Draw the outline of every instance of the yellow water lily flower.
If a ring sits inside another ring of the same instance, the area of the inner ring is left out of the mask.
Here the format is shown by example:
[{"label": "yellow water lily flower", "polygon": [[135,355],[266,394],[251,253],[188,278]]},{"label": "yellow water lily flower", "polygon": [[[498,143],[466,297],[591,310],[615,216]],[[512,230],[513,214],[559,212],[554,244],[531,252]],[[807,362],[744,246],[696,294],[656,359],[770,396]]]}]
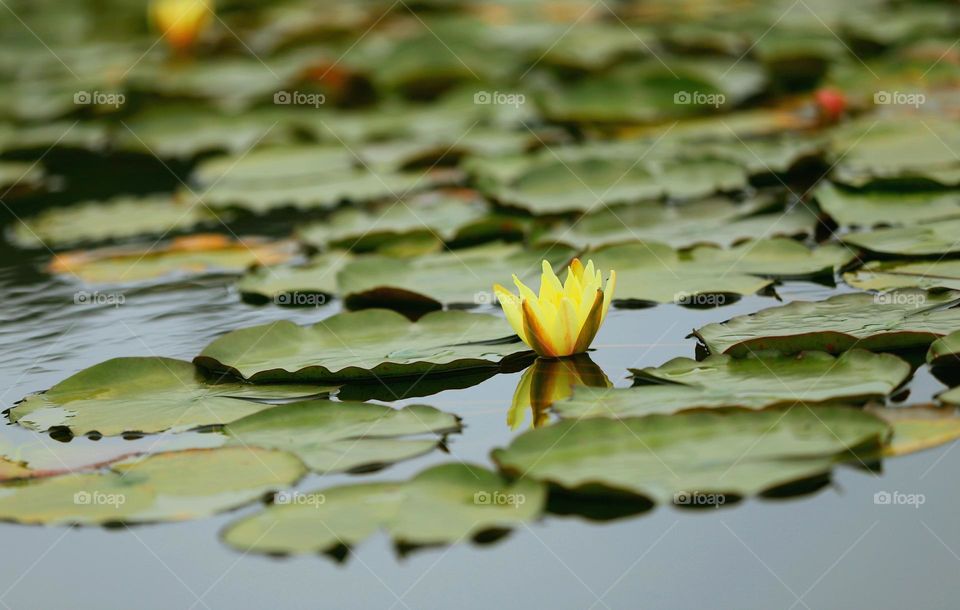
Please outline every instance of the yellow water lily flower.
[{"label": "yellow water lily flower", "polygon": [[208,24],[213,16],[213,0],[152,0],[149,9],[150,19],[155,28],[162,33],[168,44],[176,51],[181,52],[190,48]]},{"label": "yellow water lily flower", "polygon": [[576,257],[569,265],[566,280],[562,284],[547,260],[543,260],[540,290],[537,295],[513,274],[513,280],[519,291],[518,297],[499,284],[494,285],[494,290],[510,324],[521,339],[541,357],[556,358],[585,352],[591,344],[606,316],[615,289],[616,275],[612,270],[605,287],[602,282],[602,274],[595,269],[592,260],[585,267]]}]

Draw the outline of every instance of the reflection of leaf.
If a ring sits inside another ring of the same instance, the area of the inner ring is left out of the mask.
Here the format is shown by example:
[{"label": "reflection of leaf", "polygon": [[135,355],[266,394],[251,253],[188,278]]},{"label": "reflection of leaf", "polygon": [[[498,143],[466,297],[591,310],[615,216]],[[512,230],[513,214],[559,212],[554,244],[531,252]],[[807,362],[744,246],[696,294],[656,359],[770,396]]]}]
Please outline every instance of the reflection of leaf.
[{"label": "reflection of leaf", "polygon": [[359,402],[340,402],[316,400],[294,403],[249,416],[227,425],[224,430],[237,444],[290,451],[302,459],[308,467],[319,473],[366,469],[412,458],[431,451],[437,447],[438,439],[433,435],[459,431],[461,426],[457,417],[425,405],[412,405],[399,409]]},{"label": "reflection of leaf", "polygon": [[216,216],[201,205],[189,206],[178,203],[169,196],[149,196],[145,197],[119,197],[103,202],[92,202],[75,205],[68,208],[53,208],[17,224],[14,233],[14,239],[18,245],[26,247],[41,247],[45,245],[53,247],[126,238],[142,235],[165,235],[174,231],[179,231],[216,220]]},{"label": "reflection of leaf", "polygon": [[687,253],[679,253],[668,246],[654,242],[634,242],[604,247],[585,255],[601,268],[616,269],[618,276],[617,301],[669,302],[690,303],[695,295],[718,294],[746,295],[754,293],[773,283],[766,277],[793,277],[832,274],[833,270],[847,263],[854,255],[842,246],[828,245],[812,249],[786,237],[752,242],[746,242],[729,250],[705,246],[696,248]]},{"label": "reflection of leaf", "polygon": [[574,356],[560,359],[546,359],[538,358],[522,375],[513,396],[512,403],[507,415],[507,423],[511,430],[517,429],[524,421],[527,408],[532,412],[531,427],[541,427],[549,421],[547,411],[552,404],[567,399],[573,392],[575,386],[608,388],[612,385],[602,369],[594,363],[587,354],[579,354]]},{"label": "reflection of leaf", "polygon": [[695,335],[715,354],[726,353],[737,356],[766,349],[790,353],[807,350],[820,350],[837,353],[856,347],[878,351],[926,346],[939,337],[960,327],[960,309],[940,307],[951,304],[957,293],[937,293],[914,290],[901,290],[881,295],[859,293],[838,295],[818,302],[796,301],[783,306],[766,309],[754,314],[736,317],[726,322],[709,324],[695,331]]},{"label": "reflection of leaf", "polygon": [[758,493],[777,486],[829,472],[836,460],[849,459],[851,450],[878,446],[888,436],[888,426],[880,419],[855,409],[839,407],[816,407],[743,411],[735,410],[693,411],[670,415],[654,415],[621,419],[597,418],[565,421],[519,435],[507,448],[493,450],[492,459],[509,475],[544,481],[589,494],[607,490],[642,495],[664,503],[683,493],[719,493],[743,496]]},{"label": "reflection of leaf", "polygon": [[330,551],[342,545],[352,546],[364,540],[380,529],[385,529],[397,545],[414,546],[453,543],[493,530],[501,530],[532,521],[542,513],[546,497],[545,489],[539,483],[526,479],[511,483],[484,468],[463,464],[445,464],[425,470],[406,482],[384,482],[342,486],[300,494],[304,501],[280,501],[260,512],[231,523],[222,535],[228,544],[239,549],[264,553],[306,553]]},{"label": "reflection of leaf", "polygon": [[496,316],[455,311],[431,312],[414,323],[398,313],[387,310],[375,309],[337,314],[308,327],[300,327],[287,320],[233,331],[219,338],[205,348],[194,361],[211,370],[226,370],[243,378],[258,382],[295,380],[319,382],[383,378],[416,375],[438,374],[467,369],[496,368],[507,358],[518,357],[529,350],[514,337],[505,320]]},{"label": "reflection of leaf", "polygon": [[91,524],[125,522],[177,521],[205,517],[252,501],[268,491],[292,484],[304,474],[305,468],[296,457],[284,452],[252,448],[229,447],[223,448],[181,451],[155,454],[144,458],[116,464],[104,473],[69,474],[41,479],[14,486],[0,486],[0,519],[32,524]]},{"label": "reflection of leaf", "polygon": [[701,362],[685,358],[676,358],[659,367],[632,371],[637,384],[631,388],[601,389],[578,388],[572,399],[554,405],[558,414],[564,418],[591,416],[622,417],[655,413],[667,413],[696,408],[738,407],[761,408],[777,405],[803,405],[830,402],[857,402],[886,396],[907,379],[911,371],[910,365],[895,356],[886,354],[877,355],[861,350],[853,350],[837,357],[821,352],[806,352],[796,356],[762,354],[736,359],[725,355],[711,356]]},{"label": "reflection of leaf", "polygon": [[471,248],[425,255],[408,260],[379,256],[357,257],[338,274],[338,286],[348,304],[359,303],[369,305],[400,308],[415,304],[438,308],[443,304],[477,304],[493,302],[491,291],[494,283],[507,282],[512,272],[525,282],[540,276],[542,260],[548,260],[556,270],[573,258],[574,250],[561,246],[545,247],[526,250],[520,246],[493,243]]},{"label": "reflection of leaf", "polygon": [[254,401],[300,398],[326,393],[334,389],[330,387],[294,385],[257,386],[232,382],[216,383],[206,380],[191,363],[167,358],[147,357],[143,358],[115,358],[86,369],[59,383],[46,392],[28,396],[10,411],[10,420],[40,431],[56,426],[67,426],[76,435],[94,432],[109,436],[131,431],[151,433],[173,428],[179,430],[229,422],[274,406]]},{"label": "reflection of leaf", "polygon": [[271,265],[288,260],[295,252],[295,244],[288,241],[269,241],[257,238],[243,238],[235,241],[219,234],[199,234],[174,239],[164,244],[158,244],[151,247],[122,247],[66,252],[56,255],[47,268],[53,273],[74,275],[88,283],[118,283],[144,281],[173,276],[189,276],[216,273],[240,273],[249,266],[256,264]]}]

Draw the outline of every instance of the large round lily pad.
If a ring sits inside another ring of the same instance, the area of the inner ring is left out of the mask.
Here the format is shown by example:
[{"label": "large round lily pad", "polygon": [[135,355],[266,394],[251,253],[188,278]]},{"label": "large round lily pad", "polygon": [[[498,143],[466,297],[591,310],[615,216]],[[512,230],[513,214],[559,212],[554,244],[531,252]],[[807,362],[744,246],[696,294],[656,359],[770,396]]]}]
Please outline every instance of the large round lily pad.
[{"label": "large round lily pad", "polygon": [[226,447],[161,453],[116,464],[106,471],[97,473],[77,473],[0,486],[0,519],[33,524],[70,524],[133,523],[186,520],[205,517],[255,500],[266,492],[291,485],[305,473],[305,467],[295,456],[284,452],[259,448]]},{"label": "large round lily pad", "polygon": [[381,256],[358,257],[344,267],[338,275],[339,290],[348,303],[401,308],[405,306],[438,307],[444,304],[493,304],[492,286],[509,280],[511,274],[516,274],[523,282],[535,284],[541,273],[542,260],[548,260],[554,269],[559,269],[574,257],[575,251],[565,246],[543,246],[528,250],[518,245],[495,243],[471,248],[426,255],[407,260]]},{"label": "large round lily pad", "polygon": [[271,301],[276,305],[296,307],[325,305],[327,298],[337,294],[337,274],[349,261],[351,257],[350,253],[339,251],[331,251],[314,256],[304,264],[293,266],[261,266],[250,270],[237,282],[236,287],[243,297],[252,302],[264,302]]},{"label": "large round lily pad", "polygon": [[616,270],[618,275],[618,289],[615,299],[619,301],[696,304],[698,295],[718,294],[747,295],[761,290],[772,284],[770,277],[799,277],[829,274],[850,261],[855,255],[843,246],[829,245],[811,249],[787,237],[744,243],[728,250],[705,246],[683,253],[656,242],[632,242],[604,247],[585,255],[596,263],[599,268]]},{"label": "large round lily pad", "polygon": [[158,357],[128,357],[111,359],[79,372],[42,393],[29,395],[9,412],[10,420],[41,432],[55,426],[66,426],[76,435],[94,432],[108,436],[131,432],[153,433],[169,429],[184,430],[201,426],[226,423],[275,406],[261,401],[310,397],[330,392],[334,387],[299,385],[252,385],[234,381],[214,382],[205,377],[190,362]]},{"label": "large round lily pad", "polygon": [[425,405],[409,405],[399,410],[371,403],[314,400],[294,403],[242,418],[226,426],[224,432],[240,445],[281,449],[294,453],[311,469],[320,473],[375,468],[428,453],[439,445],[438,435],[459,431],[461,427],[457,417]]},{"label": "large round lily pad", "polygon": [[814,194],[821,208],[841,226],[909,225],[960,216],[960,191],[918,191],[914,192],[880,191],[859,192],[842,189],[828,182],[823,182],[817,187]]},{"label": "large round lily pad", "polygon": [[836,462],[853,457],[851,451],[878,448],[889,434],[888,424],[859,410],[841,407],[794,407],[759,411],[727,410],[699,411],[621,419],[597,418],[570,420],[521,434],[508,447],[494,450],[491,457],[507,475],[546,481],[571,490],[594,493],[608,491],[638,494],[666,503],[685,494],[730,494],[741,496],[759,493],[790,482],[828,473]]},{"label": "large round lily pad", "polygon": [[476,368],[497,368],[505,359],[524,356],[529,350],[514,335],[504,319],[496,316],[455,311],[432,312],[413,323],[399,313],[380,309],[337,314],[308,327],[301,327],[287,320],[233,331],[214,341],[203,350],[194,362],[208,369],[228,372],[255,382],[284,381],[303,381],[322,382],[436,374]]},{"label": "large round lily pad", "polygon": [[910,260],[870,261],[860,268],[843,274],[843,281],[859,289],[881,291],[899,288],[921,288],[926,289],[943,288],[960,291],[960,260],[952,259],[941,259],[939,260]]},{"label": "large round lily pad", "polygon": [[356,545],[381,529],[386,531],[399,547],[453,543],[491,531],[499,531],[533,521],[543,512],[547,492],[542,485],[529,479],[512,483],[485,468],[464,464],[444,464],[421,472],[408,481],[372,483],[342,486],[302,493],[295,492],[279,495],[273,505],[258,513],[231,523],[223,533],[224,540],[234,548],[263,553],[305,553],[333,551],[340,547]]},{"label": "large round lily pad", "polygon": [[945,255],[960,252],[960,242],[956,239],[960,230],[960,217],[904,227],[888,228],[862,233],[851,233],[842,237],[844,242],[881,254],[914,256],[937,255]]},{"label": "large round lily pad", "polygon": [[34,217],[25,219],[14,227],[13,238],[16,244],[25,247],[57,247],[127,238],[142,235],[164,235],[185,230],[202,223],[215,222],[217,217],[205,207],[199,205],[189,206],[175,201],[168,194],[142,197],[124,196],[102,202],[88,202],[64,208],[54,208],[43,212]]},{"label": "large round lily pad", "polygon": [[[960,439],[960,417],[953,408],[938,408],[928,405],[915,405],[908,407],[883,408],[879,407],[867,407],[866,411],[883,419],[892,426],[893,434],[889,441],[882,449],[883,456],[899,456],[911,454],[948,443]],[[955,400],[953,404],[960,402]]]},{"label": "large round lily pad", "polygon": [[234,240],[220,234],[203,234],[176,238],[168,242],[147,247],[139,246],[102,248],[86,251],[73,251],[57,254],[48,266],[50,272],[72,276],[92,284],[116,284],[213,274],[238,274],[254,264],[272,265],[289,260],[296,252],[296,245],[289,241],[272,241],[250,237]]},{"label": "large round lily pad", "polygon": [[900,290],[878,295],[860,293],[839,295],[817,302],[796,301],[783,306],[766,309],[754,314],[737,317],[722,323],[712,323],[694,332],[713,354],[726,353],[737,356],[768,349],[791,353],[807,350],[820,350],[837,353],[856,347],[877,351],[926,346],[939,337],[960,329],[960,309],[951,306],[960,294],[953,292],[940,293],[917,290]]},{"label": "large round lily pad", "polygon": [[659,367],[632,370],[636,384],[629,388],[602,388],[578,387],[572,399],[554,404],[554,410],[564,418],[599,416],[618,417],[656,413],[669,413],[696,408],[738,407],[761,408],[777,405],[806,405],[833,402],[853,403],[886,396],[906,380],[912,371],[910,365],[893,355],[852,350],[836,357],[823,352],[807,352],[794,356],[762,354],[736,359],[726,355],[713,355],[701,362],[685,358],[676,358]]}]

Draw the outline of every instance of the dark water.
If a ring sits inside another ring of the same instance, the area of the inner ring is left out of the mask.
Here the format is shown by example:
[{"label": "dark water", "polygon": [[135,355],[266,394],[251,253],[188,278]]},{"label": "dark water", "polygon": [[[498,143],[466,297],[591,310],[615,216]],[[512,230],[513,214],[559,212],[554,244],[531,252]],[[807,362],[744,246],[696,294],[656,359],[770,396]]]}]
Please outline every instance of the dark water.
[{"label": "dark water", "polygon": [[[662,506],[633,517],[603,523],[554,514],[487,547],[468,544],[424,550],[400,559],[382,533],[360,545],[342,566],[321,555],[280,559],[236,553],[219,542],[218,531],[239,513],[187,523],[115,529],[26,527],[0,523],[0,607],[13,609],[200,608],[488,608],[507,607],[584,608],[955,608],[960,594],[960,526],[958,522],[960,454],[949,445],[885,463],[878,474],[842,466],[829,485],[808,495],[779,500],[749,500],[733,506],[693,511]],[[234,328],[286,317],[305,324],[338,311],[338,303],[306,311],[244,305],[226,277],[125,291],[120,307],[74,304],[78,285],[39,272],[50,253],[22,253],[5,244],[0,251],[3,357],[0,366],[0,400],[4,409],[29,392],[45,389],[78,370],[115,356],[156,355],[190,359],[211,339]],[[695,327],[777,304],[773,298],[753,297],[719,309],[693,310],[672,306],[613,312],[596,341],[593,359],[617,385],[627,385],[626,368],[658,365],[675,356],[693,356],[695,342],[684,337]],[[450,439],[450,455],[438,452],[368,475],[311,476],[298,487],[308,489],[350,481],[405,478],[432,464],[455,460],[489,465],[488,452],[512,439],[505,417],[521,373],[497,376],[473,387],[400,402],[423,402],[462,416],[467,428]],[[67,444],[11,426],[2,426],[0,440],[38,442],[56,452],[47,454],[52,465],[146,448],[204,441],[196,434],[128,440],[77,438]],[[822,298],[834,290],[812,284],[791,283],[778,289],[784,300]],[[910,401],[928,400],[942,385],[922,369],[910,384]],[[873,504],[877,491],[925,494],[921,507]]]}]

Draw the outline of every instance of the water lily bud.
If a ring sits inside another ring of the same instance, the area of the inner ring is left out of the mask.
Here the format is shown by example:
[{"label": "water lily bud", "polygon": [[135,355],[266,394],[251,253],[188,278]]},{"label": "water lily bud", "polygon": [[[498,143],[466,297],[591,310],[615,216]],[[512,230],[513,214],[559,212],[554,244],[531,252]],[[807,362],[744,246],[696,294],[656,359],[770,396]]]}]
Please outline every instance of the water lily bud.
[{"label": "water lily bud", "polygon": [[826,123],[832,123],[838,121],[844,113],[847,107],[847,100],[845,95],[841,91],[830,88],[824,88],[816,91],[814,95],[818,111],[822,119]]},{"label": "water lily bud", "polygon": [[605,286],[602,281],[602,274],[595,269],[592,260],[585,266],[576,258],[569,264],[566,280],[562,284],[547,260],[543,260],[540,291],[537,295],[514,275],[513,280],[519,291],[518,297],[499,284],[494,285],[494,290],[510,324],[521,339],[541,357],[556,358],[585,352],[591,344],[606,316],[615,288],[616,275],[612,270]]}]

